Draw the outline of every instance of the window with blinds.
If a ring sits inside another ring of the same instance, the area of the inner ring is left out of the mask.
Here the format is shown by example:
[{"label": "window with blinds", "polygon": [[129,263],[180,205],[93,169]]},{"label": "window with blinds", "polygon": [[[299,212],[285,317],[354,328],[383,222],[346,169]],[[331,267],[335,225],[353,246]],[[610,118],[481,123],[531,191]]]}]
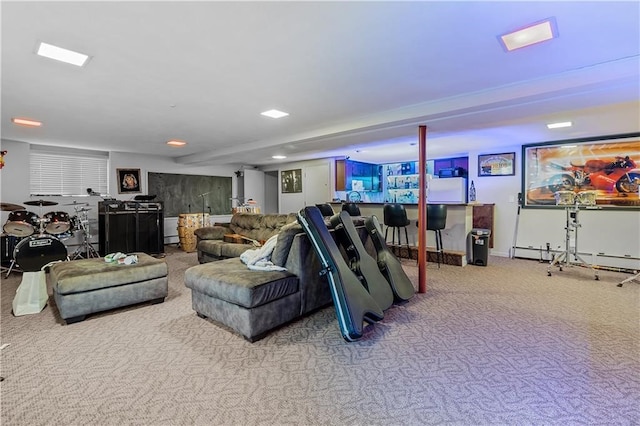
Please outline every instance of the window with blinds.
[{"label": "window with blinds", "polygon": [[41,148],[32,144],[30,152],[30,194],[34,196],[47,195],[75,196],[82,195],[87,195],[87,187],[98,193],[106,194],[108,189],[108,153],[78,150]]}]

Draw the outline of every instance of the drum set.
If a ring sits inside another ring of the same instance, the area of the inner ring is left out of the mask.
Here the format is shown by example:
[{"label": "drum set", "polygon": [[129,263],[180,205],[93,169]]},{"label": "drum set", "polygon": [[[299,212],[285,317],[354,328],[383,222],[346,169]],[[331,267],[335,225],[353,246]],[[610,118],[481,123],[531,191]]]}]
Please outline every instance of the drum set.
[{"label": "drum set", "polygon": [[547,275],[551,277],[551,267],[557,266],[561,272],[563,268],[575,265],[582,266],[589,266],[593,270],[595,280],[599,280],[598,271],[593,264],[589,265],[579,254],[578,249],[578,230],[581,226],[578,219],[578,215],[581,207],[587,208],[596,206],[596,191],[584,191],[577,193],[570,191],[558,191],[554,193],[557,206],[564,206],[566,214],[565,239],[565,250],[555,254],[547,269]]},{"label": "drum set", "polygon": [[[7,220],[3,227],[3,254],[12,258],[2,259],[11,262],[7,269],[7,278],[16,265],[24,272],[36,272],[51,262],[69,260],[86,257],[100,257],[90,242],[91,236],[87,212],[91,209],[84,204],[75,203],[66,205],[73,205],[76,215],[71,217],[65,211],[52,211],[42,215],[42,207],[58,205],[57,202],[42,200],[31,200],[23,203],[29,206],[38,206],[40,210],[39,215],[17,204],[1,203],[0,210],[10,212]],[[80,232],[84,235],[82,243],[73,254],[69,255],[66,247],[63,241],[73,236],[75,232]]]}]

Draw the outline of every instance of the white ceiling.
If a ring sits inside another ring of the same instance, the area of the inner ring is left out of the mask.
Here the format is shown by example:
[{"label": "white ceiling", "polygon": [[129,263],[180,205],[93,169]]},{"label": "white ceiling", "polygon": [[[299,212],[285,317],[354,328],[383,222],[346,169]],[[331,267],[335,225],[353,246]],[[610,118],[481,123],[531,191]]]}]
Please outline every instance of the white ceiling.
[{"label": "white ceiling", "polygon": [[[288,155],[286,162],[330,156],[344,156],[377,163],[417,159],[417,125],[428,125],[428,155],[432,158],[462,154],[486,146],[489,151],[519,144],[640,131],[640,2],[612,2],[492,2],[1,2],[2,26],[2,138],[30,143],[169,156],[182,163],[274,165],[273,154]],[[510,53],[503,52],[497,36],[549,17],[556,18],[559,38]],[[39,40],[91,55],[86,67],[78,68],[34,55]],[[13,126],[12,116],[36,118],[44,123],[40,129]],[[258,113],[275,107],[291,114],[276,121]],[[573,120],[572,129],[546,130],[545,122]],[[170,148],[164,142],[176,138],[189,142],[185,149]]]}]

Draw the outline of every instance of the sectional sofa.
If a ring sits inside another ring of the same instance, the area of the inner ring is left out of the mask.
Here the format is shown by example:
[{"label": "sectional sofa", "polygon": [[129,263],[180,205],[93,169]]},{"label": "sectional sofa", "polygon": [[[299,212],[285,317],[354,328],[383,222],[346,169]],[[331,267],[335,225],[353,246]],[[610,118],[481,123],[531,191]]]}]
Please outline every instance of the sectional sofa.
[{"label": "sectional sofa", "polygon": [[[236,214],[228,227],[218,226],[198,229],[194,232],[198,238],[198,256],[202,264],[189,268],[185,273],[185,285],[192,290],[192,307],[199,316],[210,319],[254,342],[266,336],[271,330],[332,303],[332,297],[328,283],[310,240],[297,222],[295,215],[252,215]],[[271,259],[275,265],[284,267],[287,271],[250,271],[238,257],[243,251],[253,247],[249,244],[228,243],[222,238],[226,230],[255,239],[269,238],[270,234],[279,234]],[[358,225],[357,230],[369,252],[374,253],[373,245],[365,228]]]}]

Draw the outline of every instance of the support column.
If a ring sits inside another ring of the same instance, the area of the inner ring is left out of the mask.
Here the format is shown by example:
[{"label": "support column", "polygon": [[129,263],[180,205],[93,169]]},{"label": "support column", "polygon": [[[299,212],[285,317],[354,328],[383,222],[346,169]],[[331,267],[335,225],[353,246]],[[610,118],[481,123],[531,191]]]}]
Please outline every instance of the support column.
[{"label": "support column", "polygon": [[426,282],[426,271],[427,241],[426,235],[427,217],[426,213],[427,207],[427,194],[426,187],[427,183],[426,166],[426,146],[427,126],[421,124],[418,130],[419,159],[418,163],[419,169],[419,183],[418,206],[418,289],[419,293],[426,293],[427,289]]}]

